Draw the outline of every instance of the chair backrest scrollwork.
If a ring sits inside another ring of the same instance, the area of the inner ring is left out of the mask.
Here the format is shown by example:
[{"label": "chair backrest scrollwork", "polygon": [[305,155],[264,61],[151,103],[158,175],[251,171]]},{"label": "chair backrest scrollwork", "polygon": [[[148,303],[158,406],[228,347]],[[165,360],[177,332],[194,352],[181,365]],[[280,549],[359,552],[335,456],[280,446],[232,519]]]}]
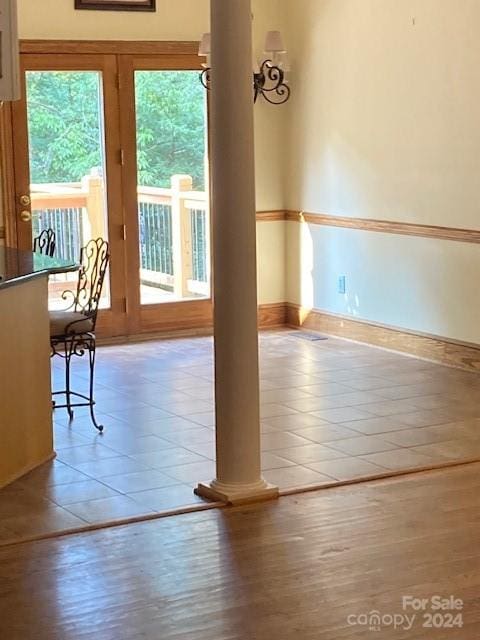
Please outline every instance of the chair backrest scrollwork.
[{"label": "chair backrest scrollwork", "polygon": [[54,230],[50,228],[43,230],[39,235],[34,238],[33,245],[33,251],[40,254],[48,256],[53,257],[55,251],[56,245],[56,235]]},{"label": "chair backrest scrollwork", "polygon": [[80,266],[76,291],[64,291],[61,298],[66,299],[70,296],[74,299],[70,307],[75,311],[83,314],[92,320],[94,331],[105,277],[110,257],[109,246],[108,242],[101,238],[97,238],[89,241],[85,246],[81,248],[80,257]]}]

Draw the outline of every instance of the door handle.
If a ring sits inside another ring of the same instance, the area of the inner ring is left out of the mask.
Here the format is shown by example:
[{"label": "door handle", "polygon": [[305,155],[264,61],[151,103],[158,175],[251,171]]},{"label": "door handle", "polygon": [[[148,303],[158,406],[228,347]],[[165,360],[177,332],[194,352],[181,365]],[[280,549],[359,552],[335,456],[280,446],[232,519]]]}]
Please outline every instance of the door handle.
[{"label": "door handle", "polygon": [[20,212],[20,220],[26,223],[30,222],[32,218],[30,211],[26,210],[24,210]]},{"label": "door handle", "polygon": [[29,195],[21,195],[19,199],[20,204],[25,207],[30,205],[31,203],[31,199]]}]

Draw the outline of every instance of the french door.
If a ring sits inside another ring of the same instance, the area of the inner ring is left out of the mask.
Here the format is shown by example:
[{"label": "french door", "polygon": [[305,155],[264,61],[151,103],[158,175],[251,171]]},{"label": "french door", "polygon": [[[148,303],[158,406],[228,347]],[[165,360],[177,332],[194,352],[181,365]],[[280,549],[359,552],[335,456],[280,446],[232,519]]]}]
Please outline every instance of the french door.
[{"label": "french door", "polygon": [[[80,247],[91,238],[101,236],[108,239],[111,247],[109,276],[101,301],[98,327],[99,335],[114,336],[207,326],[211,321],[210,270],[210,220],[208,203],[206,97],[198,78],[198,58],[192,55],[142,56],[115,54],[22,54],[23,99],[12,105],[15,211],[10,212],[19,248],[31,249],[33,238],[45,228],[53,228],[56,234],[58,256],[78,260]],[[50,306],[62,309],[62,292],[73,286],[72,276],[56,276],[50,279]]]}]

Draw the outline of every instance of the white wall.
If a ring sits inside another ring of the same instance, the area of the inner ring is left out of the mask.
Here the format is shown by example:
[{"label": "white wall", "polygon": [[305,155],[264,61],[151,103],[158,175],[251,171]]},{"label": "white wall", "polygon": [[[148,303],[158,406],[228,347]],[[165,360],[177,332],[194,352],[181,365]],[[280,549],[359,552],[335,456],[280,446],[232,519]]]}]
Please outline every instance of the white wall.
[{"label": "white wall", "polygon": [[[288,106],[291,125],[286,175],[288,208],[337,215],[480,229],[479,201],[480,129],[478,125],[480,38],[480,2],[474,0],[298,0],[287,3],[289,39],[293,44],[293,96]],[[289,224],[288,296],[291,301],[388,324],[480,343],[480,303],[476,288],[480,273],[480,246],[334,228],[304,227],[306,253],[300,273],[293,271],[299,263],[295,254],[299,225]],[[338,275],[347,275],[347,300],[336,292]],[[309,258],[313,263],[313,283],[308,272]]]}]

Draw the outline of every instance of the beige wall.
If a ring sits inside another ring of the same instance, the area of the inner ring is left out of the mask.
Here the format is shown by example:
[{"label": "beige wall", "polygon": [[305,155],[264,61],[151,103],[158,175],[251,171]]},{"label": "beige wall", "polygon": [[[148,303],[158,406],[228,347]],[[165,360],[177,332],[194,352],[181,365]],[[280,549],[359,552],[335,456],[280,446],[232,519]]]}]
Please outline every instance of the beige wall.
[{"label": "beige wall", "polygon": [[[290,140],[287,168],[287,208],[346,216],[372,218],[446,226],[480,228],[478,203],[480,147],[480,129],[478,125],[480,40],[478,34],[480,3],[476,0],[298,0],[286,3],[293,58],[293,96],[289,104]],[[480,303],[475,284],[480,274],[480,247],[473,245],[329,228],[305,227],[302,232],[292,223],[288,237],[288,294],[290,300],[371,320],[480,343]],[[338,275],[347,275],[347,296],[336,293]],[[295,253],[300,232],[304,237],[304,250],[301,267]]]},{"label": "beige wall", "polygon": [[[289,247],[287,267],[288,278],[287,287],[289,301],[311,308],[327,310],[333,313],[374,321],[384,324],[480,344],[480,306],[475,290],[475,281],[480,271],[480,251],[478,245],[439,240],[293,223],[289,222],[288,237]],[[338,293],[337,284],[339,274],[345,275],[347,284],[345,296]]]},{"label": "beige wall", "polygon": [[81,39],[150,40],[191,40],[198,39],[201,33],[208,30],[209,18],[209,0],[161,0],[157,2],[158,8],[156,13],[97,11],[74,10],[74,1],[66,0],[18,0],[19,26],[20,37],[32,39]]},{"label": "beige wall", "polygon": [[260,304],[269,303],[278,303],[285,302],[286,298],[286,271],[285,267],[286,261],[286,224],[282,221],[264,221],[262,222],[257,222],[257,243],[258,249],[257,253],[258,271],[258,298]]}]

